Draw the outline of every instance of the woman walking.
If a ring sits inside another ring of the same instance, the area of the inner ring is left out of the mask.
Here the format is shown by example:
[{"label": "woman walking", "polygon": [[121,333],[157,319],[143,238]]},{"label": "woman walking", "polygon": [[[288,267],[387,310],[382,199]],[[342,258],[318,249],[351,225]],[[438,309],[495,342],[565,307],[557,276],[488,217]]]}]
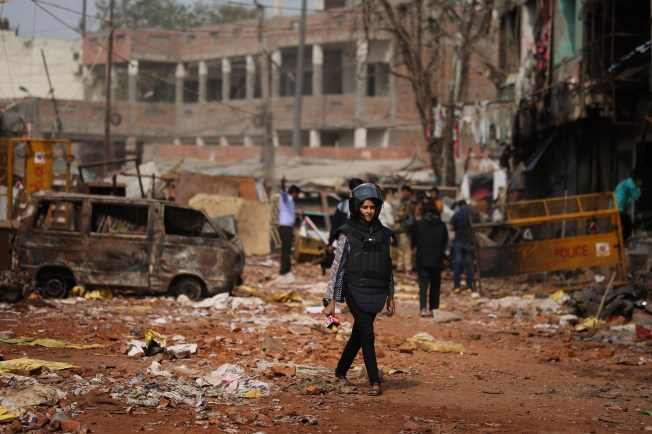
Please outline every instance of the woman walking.
[{"label": "woman walking", "polygon": [[386,306],[389,317],[395,314],[394,285],[390,252],[391,239],[393,232],[382,225],[378,219],[383,202],[382,190],[374,184],[366,183],[357,187],[352,191],[349,204],[350,216],[346,223],[338,229],[339,236],[333,264],[331,268],[326,295],[327,304],[323,312],[328,315],[334,314],[336,301],[345,301],[354,319],[352,331],[335,370],[335,376],[348,383],[346,376],[358,352],[362,349],[363,358],[370,382],[369,396],[378,396],[382,394],[374,344],[375,338],[373,325],[377,314]]}]

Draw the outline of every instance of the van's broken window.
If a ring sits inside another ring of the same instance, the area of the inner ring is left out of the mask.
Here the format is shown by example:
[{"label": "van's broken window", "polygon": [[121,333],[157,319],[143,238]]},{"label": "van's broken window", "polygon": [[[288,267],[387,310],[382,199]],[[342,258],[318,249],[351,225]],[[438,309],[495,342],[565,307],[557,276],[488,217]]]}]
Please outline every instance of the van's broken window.
[{"label": "van's broken window", "polygon": [[91,232],[96,233],[105,234],[109,233],[114,234],[128,234],[145,235],[147,231],[148,217],[148,206],[143,206],[116,204],[96,203],[92,203],[92,225]]},{"label": "van's broken window", "polygon": [[164,218],[165,233],[169,235],[192,236],[217,237],[220,236],[215,229],[208,221],[202,212],[195,210],[165,205]]},{"label": "van's broken window", "polygon": [[38,205],[34,220],[34,229],[57,230],[75,232],[80,232],[81,211],[82,207],[81,202],[60,200],[62,201],[41,201]]}]

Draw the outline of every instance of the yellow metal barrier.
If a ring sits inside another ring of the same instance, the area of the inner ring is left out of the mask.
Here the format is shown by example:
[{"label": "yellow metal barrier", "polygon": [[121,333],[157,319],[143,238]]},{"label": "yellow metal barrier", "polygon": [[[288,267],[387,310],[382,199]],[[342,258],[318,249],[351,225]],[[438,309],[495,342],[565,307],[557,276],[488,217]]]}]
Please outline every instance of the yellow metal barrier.
[{"label": "yellow metal barrier", "polygon": [[623,280],[626,275],[626,266],[619,212],[612,192],[509,203],[506,207],[507,221],[497,223],[471,224],[475,264],[479,280],[483,277],[497,277],[509,275],[559,271],[602,266],[615,266],[618,279]]},{"label": "yellow metal barrier", "polygon": [[13,215],[13,209],[14,159],[16,150],[20,145],[24,146],[24,157],[25,161],[23,185],[24,189],[24,196],[19,199],[26,202],[32,193],[36,191],[53,189],[53,174],[54,151],[55,145],[62,145],[66,165],[65,180],[65,191],[69,191],[71,183],[71,165],[72,159],[71,142],[65,139],[25,138],[10,138],[6,140],[7,158],[7,218],[11,219]]}]

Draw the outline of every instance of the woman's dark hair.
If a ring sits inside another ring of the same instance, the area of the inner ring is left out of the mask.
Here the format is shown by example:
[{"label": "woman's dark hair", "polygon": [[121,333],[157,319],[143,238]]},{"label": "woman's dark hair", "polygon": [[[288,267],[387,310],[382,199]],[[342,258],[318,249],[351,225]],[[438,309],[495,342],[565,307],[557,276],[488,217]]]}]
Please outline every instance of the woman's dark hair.
[{"label": "woman's dark hair", "polygon": [[422,213],[422,219],[432,225],[441,220],[440,214],[439,210],[436,205],[431,203],[427,203],[423,208]]}]

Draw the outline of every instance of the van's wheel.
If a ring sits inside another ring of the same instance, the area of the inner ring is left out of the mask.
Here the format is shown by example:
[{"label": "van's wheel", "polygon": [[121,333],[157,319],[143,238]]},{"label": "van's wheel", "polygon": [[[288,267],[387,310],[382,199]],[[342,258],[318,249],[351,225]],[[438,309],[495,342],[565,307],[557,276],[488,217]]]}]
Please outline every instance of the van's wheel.
[{"label": "van's wheel", "polygon": [[192,300],[197,300],[201,299],[203,291],[202,285],[200,283],[197,279],[189,277],[184,277],[175,282],[172,288],[172,292],[174,296],[185,295]]},{"label": "van's wheel", "polygon": [[66,279],[59,276],[50,276],[45,279],[43,283],[42,288],[43,295],[47,298],[65,298],[68,293],[69,287],[68,283]]}]

